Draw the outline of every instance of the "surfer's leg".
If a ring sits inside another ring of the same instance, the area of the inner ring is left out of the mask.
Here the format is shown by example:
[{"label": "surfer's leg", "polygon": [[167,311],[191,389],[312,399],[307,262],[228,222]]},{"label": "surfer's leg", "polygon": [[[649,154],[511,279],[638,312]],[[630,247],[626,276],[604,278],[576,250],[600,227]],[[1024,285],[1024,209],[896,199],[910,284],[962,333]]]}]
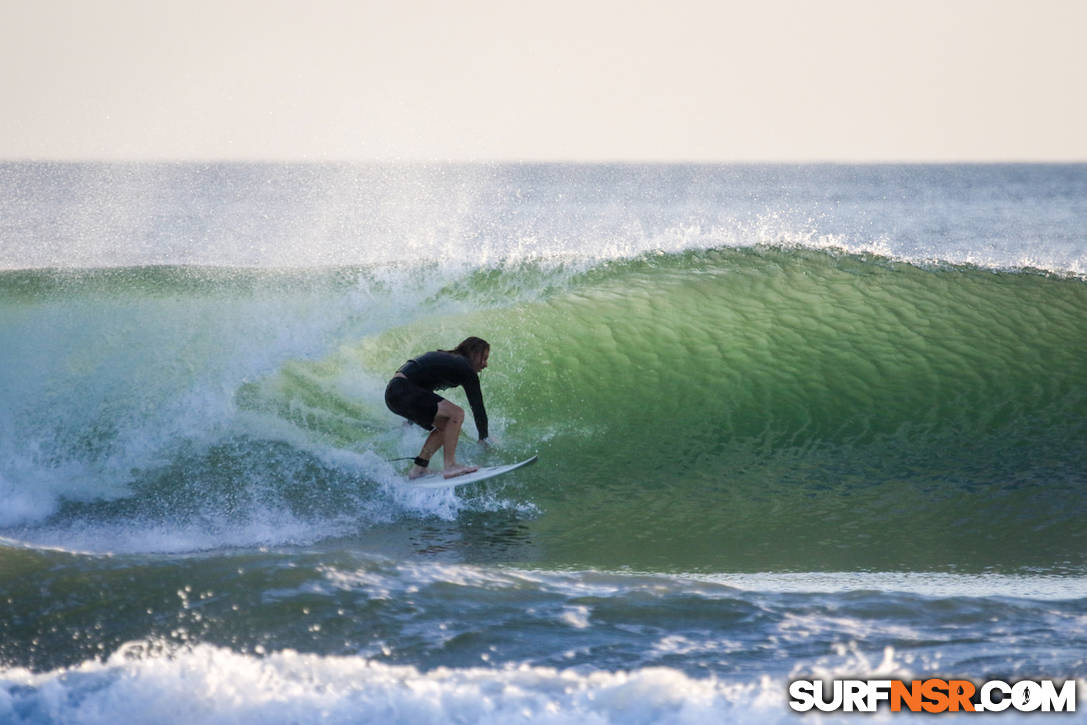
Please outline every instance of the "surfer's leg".
[{"label": "surfer's leg", "polygon": [[[440,429],[438,415],[440,406],[445,400],[431,391],[423,389],[404,377],[394,377],[387,386],[385,396],[386,405],[393,412],[430,431],[418,458],[427,463],[443,442],[443,436]],[[427,474],[427,466],[415,464],[408,473],[411,480]]]},{"label": "surfer's leg", "polygon": [[[418,457],[428,462],[437,450],[442,444],[443,438],[442,431],[437,427],[433,427],[426,440]],[[409,473],[409,479],[414,479],[427,474],[427,468],[419,465],[415,463]]]},{"label": "surfer's leg", "polygon": [[[464,410],[444,398],[438,405],[438,411],[434,421],[436,431],[430,434],[422,452],[427,452],[427,444],[431,444],[436,432],[440,434],[438,443],[443,447],[444,466],[443,477],[450,478],[478,470],[478,466],[464,466],[456,462],[455,454],[464,417]],[[437,444],[429,453],[436,452]],[[420,457],[429,457],[421,453]]]}]

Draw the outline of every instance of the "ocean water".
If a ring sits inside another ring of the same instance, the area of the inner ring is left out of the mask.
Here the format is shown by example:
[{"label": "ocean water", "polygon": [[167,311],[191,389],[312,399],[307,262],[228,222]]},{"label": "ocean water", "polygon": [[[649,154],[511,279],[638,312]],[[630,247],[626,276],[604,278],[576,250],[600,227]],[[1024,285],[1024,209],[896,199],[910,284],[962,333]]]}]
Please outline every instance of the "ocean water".
[{"label": "ocean water", "polygon": [[[0,723],[512,723],[655,723],[796,722],[786,691],[791,679],[812,677],[1075,678],[1087,698],[1087,165],[911,165],[897,166],[70,164],[0,164]],[[481,375],[496,448],[481,450],[469,416],[459,457],[485,465],[541,456],[536,466],[454,491],[408,491],[398,484],[424,436],[384,409],[383,385],[403,360],[470,335],[492,342],[491,367]]]}]

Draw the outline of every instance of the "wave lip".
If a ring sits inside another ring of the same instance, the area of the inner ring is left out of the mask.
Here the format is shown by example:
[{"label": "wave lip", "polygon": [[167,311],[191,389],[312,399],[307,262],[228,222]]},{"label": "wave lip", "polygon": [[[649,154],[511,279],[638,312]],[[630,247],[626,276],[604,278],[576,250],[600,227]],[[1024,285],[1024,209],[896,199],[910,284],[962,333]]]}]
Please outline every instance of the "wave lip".
[{"label": "wave lip", "polygon": [[630,258],[641,254],[796,241],[818,245],[830,243],[855,252],[881,248],[890,256],[907,261],[942,260],[998,268],[1032,266],[1058,273],[1084,274],[1087,269],[1081,222],[1087,212],[1087,164],[668,165],[542,164],[499,165],[185,164],[0,164],[0,218],[5,220],[5,245],[0,248],[0,269],[124,267],[155,265],[193,265],[266,268],[347,266],[431,259],[445,265],[467,259],[483,262],[554,257]]}]

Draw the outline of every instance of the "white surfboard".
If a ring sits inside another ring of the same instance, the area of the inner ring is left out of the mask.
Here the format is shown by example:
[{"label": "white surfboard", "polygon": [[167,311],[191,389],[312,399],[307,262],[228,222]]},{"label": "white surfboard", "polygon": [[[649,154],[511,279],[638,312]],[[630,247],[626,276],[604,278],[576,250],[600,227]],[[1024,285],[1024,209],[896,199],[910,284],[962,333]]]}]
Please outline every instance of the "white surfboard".
[{"label": "white surfboard", "polygon": [[518,463],[487,467],[482,467],[477,471],[448,479],[443,478],[440,472],[429,474],[419,478],[405,481],[403,485],[407,487],[423,489],[440,489],[457,487],[471,483],[477,482],[505,474],[536,462],[537,457],[535,455]]}]

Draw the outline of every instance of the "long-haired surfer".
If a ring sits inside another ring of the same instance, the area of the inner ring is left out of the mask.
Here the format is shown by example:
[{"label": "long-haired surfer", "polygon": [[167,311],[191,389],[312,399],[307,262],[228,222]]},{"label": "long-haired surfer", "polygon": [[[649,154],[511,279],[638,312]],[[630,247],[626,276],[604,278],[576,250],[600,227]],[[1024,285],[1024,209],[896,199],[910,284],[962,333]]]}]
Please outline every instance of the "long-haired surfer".
[{"label": "long-haired surfer", "polygon": [[460,386],[464,388],[475,422],[481,444],[488,444],[488,422],[480,388],[479,373],[488,366],[490,344],[478,337],[468,337],[451,350],[431,351],[410,360],[400,367],[386,388],[385,401],[390,410],[430,431],[428,436],[409,474],[412,479],[425,475],[431,456],[443,447],[444,463],[443,477],[449,478],[477,471],[478,467],[458,464],[455,457],[459,435],[465,415],[462,408],[438,395],[433,391]]}]

